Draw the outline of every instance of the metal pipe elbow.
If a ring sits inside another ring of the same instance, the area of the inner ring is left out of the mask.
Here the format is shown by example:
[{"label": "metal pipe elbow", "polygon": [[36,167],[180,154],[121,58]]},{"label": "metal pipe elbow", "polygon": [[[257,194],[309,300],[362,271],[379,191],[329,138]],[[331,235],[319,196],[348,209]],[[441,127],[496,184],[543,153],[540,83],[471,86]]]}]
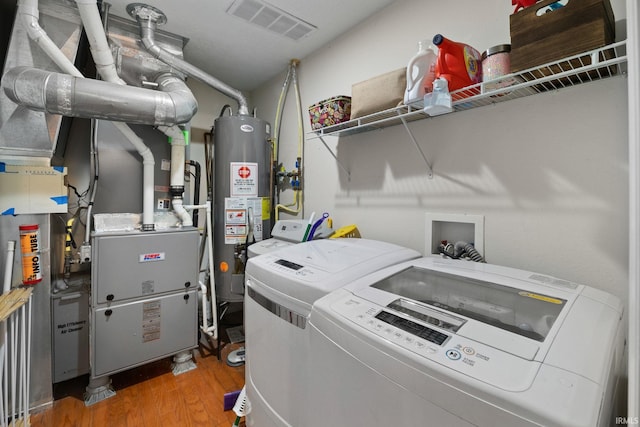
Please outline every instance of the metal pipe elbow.
[{"label": "metal pipe elbow", "polygon": [[175,117],[175,123],[180,124],[188,122],[197,113],[198,105],[196,98],[183,80],[172,74],[164,74],[155,79],[158,84],[158,89],[167,95],[171,101],[173,110],[171,117]]},{"label": "metal pipe elbow", "polygon": [[47,82],[49,75],[32,68],[23,66],[19,66],[10,69],[2,76],[2,87],[8,98],[16,104],[23,105],[31,109],[39,111],[45,111],[43,103],[43,96],[41,88],[46,87]]}]

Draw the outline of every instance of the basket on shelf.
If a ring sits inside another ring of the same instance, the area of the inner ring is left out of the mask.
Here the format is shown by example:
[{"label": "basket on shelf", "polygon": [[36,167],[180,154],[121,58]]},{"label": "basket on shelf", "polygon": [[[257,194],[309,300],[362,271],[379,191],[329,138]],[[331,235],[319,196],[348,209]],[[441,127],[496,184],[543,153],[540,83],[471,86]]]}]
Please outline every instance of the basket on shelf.
[{"label": "basket on shelf", "polygon": [[336,96],[317,103],[309,107],[309,112],[312,130],[314,130],[348,121],[350,120],[351,112],[351,97],[345,96]]}]

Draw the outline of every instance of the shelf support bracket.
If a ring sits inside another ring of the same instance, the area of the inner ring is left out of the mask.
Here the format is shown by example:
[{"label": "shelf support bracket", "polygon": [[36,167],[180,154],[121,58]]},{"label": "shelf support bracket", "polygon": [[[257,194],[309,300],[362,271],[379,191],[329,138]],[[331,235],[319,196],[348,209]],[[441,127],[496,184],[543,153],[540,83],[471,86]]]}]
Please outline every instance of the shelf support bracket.
[{"label": "shelf support bracket", "polygon": [[334,158],[338,165],[347,175],[348,180],[350,181],[351,175],[350,177],[350,172],[340,161],[337,156],[325,141],[322,135],[318,135],[318,137],[322,143],[332,156]]},{"label": "shelf support bracket", "polygon": [[427,166],[428,179],[433,179],[433,170],[431,165],[429,161],[423,151],[420,147],[416,139],[410,129],[406,120],[404,116],[400,116],[400,119],[411,140],[416,148],[419,152]]}]

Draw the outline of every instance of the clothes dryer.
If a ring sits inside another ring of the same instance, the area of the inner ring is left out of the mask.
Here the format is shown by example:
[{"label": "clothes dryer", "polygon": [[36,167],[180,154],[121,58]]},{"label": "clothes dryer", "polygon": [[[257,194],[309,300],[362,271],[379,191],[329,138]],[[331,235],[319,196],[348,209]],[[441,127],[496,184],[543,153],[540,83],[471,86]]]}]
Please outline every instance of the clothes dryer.
[{"label": "clothes dryer", "polygon": [[303,426],[301,407],[298,403],[308,380],[310,370],[308,349],[309,341],[307,320],[313,303],[324,295],[376,270],[420,256],[416,251],[388,243],[365,239],[347,239],[316,240],[290,246],[249,259],[246,270],[245,321],[246,362],[245,369],[247,399],[251,407],[246,419],[247,426]]}]

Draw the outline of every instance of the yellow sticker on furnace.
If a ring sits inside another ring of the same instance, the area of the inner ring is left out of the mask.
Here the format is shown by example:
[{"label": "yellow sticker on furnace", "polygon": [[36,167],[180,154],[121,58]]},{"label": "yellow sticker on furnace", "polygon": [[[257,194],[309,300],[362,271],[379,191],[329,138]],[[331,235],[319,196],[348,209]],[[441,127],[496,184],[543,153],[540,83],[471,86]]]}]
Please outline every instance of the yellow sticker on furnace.
[{"label": "yellow sticker on furnace", "polygon": [[542,295],[523,291],[522,290],[519,294],[519,295],[551,303],[556,304],[563,304],[563,301],[559,299]]}]

